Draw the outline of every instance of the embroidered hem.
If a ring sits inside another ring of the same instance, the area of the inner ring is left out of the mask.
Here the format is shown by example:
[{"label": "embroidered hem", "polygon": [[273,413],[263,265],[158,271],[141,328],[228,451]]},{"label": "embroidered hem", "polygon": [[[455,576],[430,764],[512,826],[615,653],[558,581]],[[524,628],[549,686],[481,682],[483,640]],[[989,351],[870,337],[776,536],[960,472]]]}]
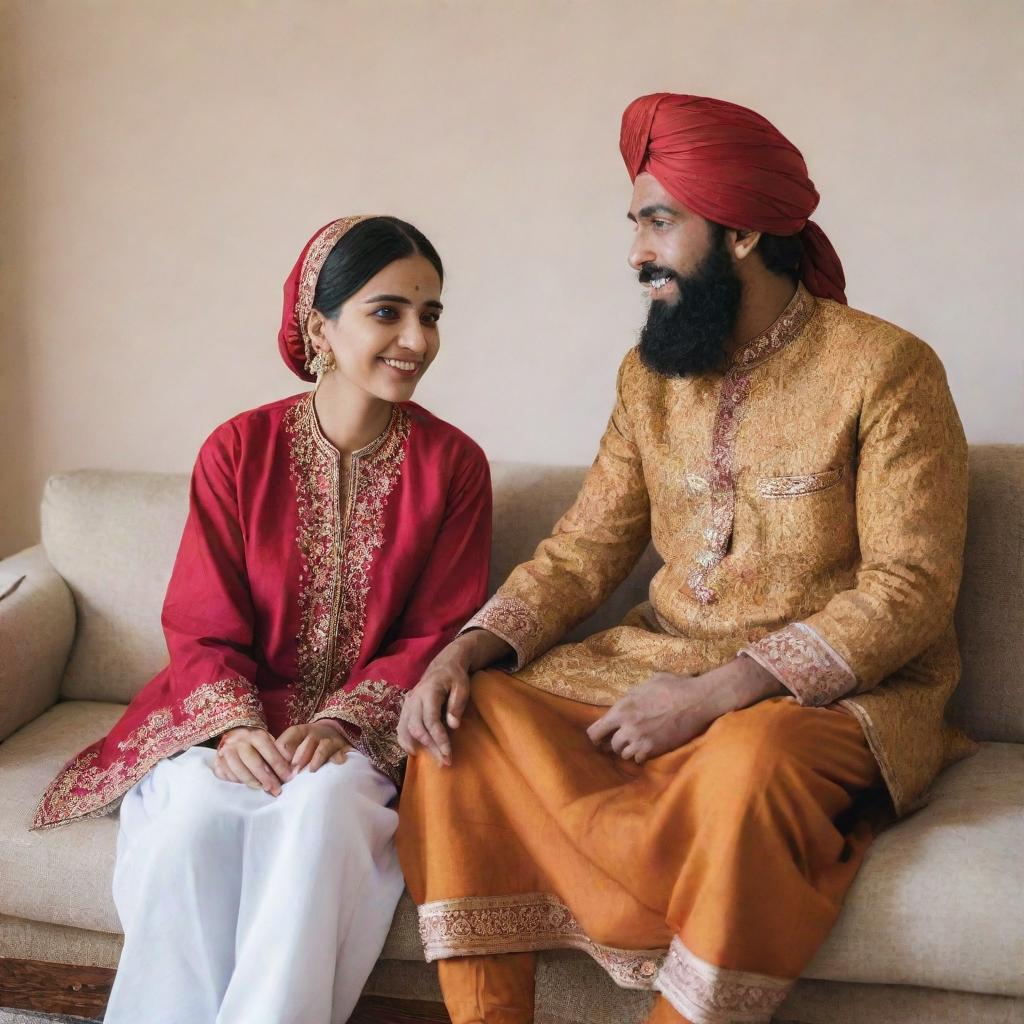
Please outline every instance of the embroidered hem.
[{"label": "embroidered hem", "polygon": [[520,598],[503,596],[499,593],[489,599],[477,613],[460,630],[459,635],[475,628],[485,629],[507,642],[514,649],[516,660],[510,671],[518,671],[535,658],[541,635],[541,626],[533,609]]},{"label": "embroidered hem", "polygon": [[654,988],[664,996],[679,1013],[695,1024],[762,1024],[769,1021],[783,1001],[792,985],[791,981],[764,975],[725,969],[709,963],[688,950],[679,938],[674,937],[668,954],[654,983]]},{"label": "embroidered hem", "polygon": [[236,727],[267,728],[261,700],[253,684],[239,676],[202,685],[185,697],[176,720],[175,708],[167,707],[153,710],[144,721],[116,744],[121,755],[112,763],[99,767],[96,763],[101,757],[100,743],[81,753],[64,768],[46,791],[36,811],[32,828],[39,829],[60,825],[75,819],[99,816],[110,812],[123,795],[160,760]]},{"label": "embroidered hem", "polygon": [[742,649],[740,653],[751,658],[771,673],[805,706],[820,706],[838,701],[856,688],[856,676],[844,658],[813,629],[805,623],[797,622],[777,631]]},{"label": "embroidered hem", "polygon": [[348,741],[396,784],[400,784],[405,755],[397,740],[397,727],[404,696],[403,692],[383,680],[366,680],[347,691],[340,691],[331,695],[311,721],[330,719],[338,723]]},{"label": "embroidered hem", "polygon": [[908,802],[899,776],[894,769],[888,756],[886,748],[880,737],[876,726],[868,711],[856,700],[844,699],[838,702],[840,706],[853,716],[861,727],[869,747],[877,762],[883,779],[898,814],[902,817],[926,803],[927,799],[923,794],[916,801]]},{"label": "embroidered hem", "polygon": [[665,954],[665,950],[635,950],[612,947],[596,943],[587,936],[566,905],[551,893],[528,893],[514,896],[469,897],[436,901],[418,906],[420,934],[427,962],[451,957],[532,951],[556,948],[572,948],[588,953],[621,988],[650,989]]}]

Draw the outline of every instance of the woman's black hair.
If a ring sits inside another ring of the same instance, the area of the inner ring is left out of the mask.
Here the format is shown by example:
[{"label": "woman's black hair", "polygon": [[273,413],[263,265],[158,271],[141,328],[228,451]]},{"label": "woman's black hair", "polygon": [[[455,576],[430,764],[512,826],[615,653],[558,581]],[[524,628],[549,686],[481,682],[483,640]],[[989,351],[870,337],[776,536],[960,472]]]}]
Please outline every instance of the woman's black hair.
[{"label": "woman's black hair", "polygon": [[314,293],[313,308],[331,320],[338,314],[342,304],[360,289],[373,277],[392,262],[415,255],[422,255],[434,267],[443,284],[444,274],[441,259],[431,242],[413,225],[391,216],[378,216],[359,222],[340,238],[327,257],[320,272]]}]

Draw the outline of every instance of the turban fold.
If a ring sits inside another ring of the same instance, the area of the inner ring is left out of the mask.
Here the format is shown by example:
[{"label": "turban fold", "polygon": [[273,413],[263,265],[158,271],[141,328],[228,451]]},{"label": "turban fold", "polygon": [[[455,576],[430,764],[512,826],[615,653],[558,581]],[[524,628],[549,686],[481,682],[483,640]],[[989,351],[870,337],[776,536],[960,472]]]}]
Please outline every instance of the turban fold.
[{"label": "turban fold", "polygon": [[820,201],[801,154],[767,119],[745,107],[711,98],[658,92],[632,101],[623,114],[619,147],[632,180],[645,170],[682,204],[705,218],[735,229],[749,229],[780,236],[799,235],[803,244],[802,277],[811,294],[845,303],[845,281],[841,262],[824,232],[809,217]]},{"label": "turban fold", "polygon": [[305,246],[284,285],[284,302],[279,339],[279,348],[284,361],[295,374],[304,380],[313,382],[317,379],[309,370],[309,364],[314,354],[306,329],[307,320],[312,310],[316,286],[322,267],[335,244],[357,223],[371,218],[369,214],[335,219],[317,231]]}]

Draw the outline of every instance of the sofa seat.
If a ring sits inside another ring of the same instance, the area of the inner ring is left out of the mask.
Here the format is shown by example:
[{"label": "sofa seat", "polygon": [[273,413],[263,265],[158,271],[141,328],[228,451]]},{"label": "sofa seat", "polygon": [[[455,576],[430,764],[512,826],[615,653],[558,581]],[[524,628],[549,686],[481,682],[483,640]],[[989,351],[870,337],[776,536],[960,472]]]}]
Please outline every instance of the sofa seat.
[{"label": "sofa seat", "polygon": [[[851,983],[875,983],[1024,997],[1024,891],[1020,856],[1024,846],[1024,745],[986,742],[976,755],[948,769],[937,781],[930,805],[887,831],[874,844],[848,898],[841,920],[807,972],[808,978]],[[121,704],[69,700],[53,707],[0,745],[0,878],[0,918],[100,933],[109,959],[109,936],[120,931],[110,894],[116,842],[116,816],[89,819],[43,832],[29,832],[33,811],[46,784],[68,758],[108,729],[123,711]],[[383,960],[421,961],[413,903],[404,895],[383,954]]]},{"label": "sofa seat", "polygon": [[116,816],[85,819],[68,826],[38,831],[29,830],[42,792],[64,763],[111,728],[125,709],[121,704],[89,701],[70,701],[56,704],[0,744],[0,879],[0,915],[99,932],[120,933],[120,926],[111,895],[117,828]]}]

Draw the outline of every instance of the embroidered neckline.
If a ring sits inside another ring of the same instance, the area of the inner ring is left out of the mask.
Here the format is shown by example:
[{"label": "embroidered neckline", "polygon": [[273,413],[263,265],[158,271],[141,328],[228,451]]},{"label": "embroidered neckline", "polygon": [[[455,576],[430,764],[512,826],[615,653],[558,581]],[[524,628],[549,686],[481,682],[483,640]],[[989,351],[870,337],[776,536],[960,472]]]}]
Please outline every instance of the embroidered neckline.
[{"label": "embroidered neckline", "polygon": [[[399,403],[393,403],[389,421],[383,432],[363,447],[352,452],[347,458],[352,461],[369,459],[380,451],[403,417]],[[338,460],[343,458],[341,451],[329,440],[323,432],[315,406],[315,390],[310,392],[305,400],[310,427],[314,441],[322,451]]]},{"label": "embroidered neckline", "polygon": [[791,343],[801,332],[809,320],[816,307],[816,300],[801,282],[797,287],[793,297],[778,318],[765,331],[758,335],[740,350],[733,359],[731,366],[732,371],[745,370],[764,361]]}]

